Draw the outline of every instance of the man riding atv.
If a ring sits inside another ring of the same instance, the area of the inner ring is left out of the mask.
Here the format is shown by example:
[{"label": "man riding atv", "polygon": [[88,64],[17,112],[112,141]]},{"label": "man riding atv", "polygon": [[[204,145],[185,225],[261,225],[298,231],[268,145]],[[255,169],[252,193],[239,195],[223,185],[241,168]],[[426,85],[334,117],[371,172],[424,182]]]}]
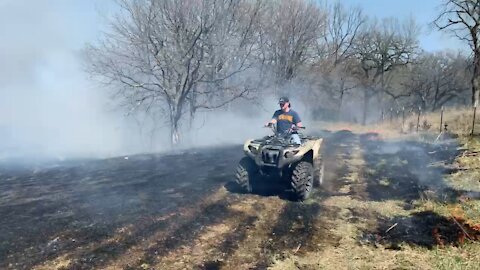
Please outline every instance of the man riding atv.
[{"label": "man riding atv", "polygon": [[299,135],[295,132],[291,132],[296,128],[302,128],[303,126],[300,118],[297,112],[291,109],[291,105],[289,101],[288,97],[281,97],[279,100],[279,104],[281,109],[276,111],[273,115],[271,121],[265,124],[266,127],[277,124],[277,134],[284,137],[289,136],[289,141],[294,144],[302,144]]},{"label": "man riding atv", "polygon": [[297,113],[290,109],[290,104],[288,98],[283,97],[278,101],[282,109],[275,112],[271,121],[264,125],[272,128],[275,134],[258,139],[250,139],[246,141],[243,148],[246,156],[241,159],[238,164],[235,175],[237,184],[246,192],[252,192],[254,182],[260,178],[265,176],[272,181],[287,182],[295,195],[300,200],[305,200],[311,192],[314,185],[320,185],[323,180],[323,165],[320,151],[323,139],[317,137],[307,136],[298,133],[298,129],[304,129],[301,121]]}]

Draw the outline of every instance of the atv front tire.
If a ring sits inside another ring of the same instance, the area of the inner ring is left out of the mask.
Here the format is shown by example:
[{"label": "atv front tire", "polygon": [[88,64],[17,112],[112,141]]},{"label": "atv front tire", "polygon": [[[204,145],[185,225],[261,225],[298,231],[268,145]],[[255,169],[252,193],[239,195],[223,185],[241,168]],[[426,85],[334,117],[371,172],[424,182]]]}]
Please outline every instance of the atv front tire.
[{"label": "atv front tire", "polygon": [[236,169],[236,182],[242,189],[245,192],[251,193],[252,191],[252,183],[254,180],[258,172],[258,168],[254,161],[251,158],[247,157],[243,157],[239,162]]},{"label": "atv front tire", "polygon": [[294,168],[292,173],[291,184],[294,192],[296,196],[299,200],[303,200],[307,199],[311,192],[313,188],[314,176],[314,172],[313,165],[306,161],[301,161],[296,164]]}]

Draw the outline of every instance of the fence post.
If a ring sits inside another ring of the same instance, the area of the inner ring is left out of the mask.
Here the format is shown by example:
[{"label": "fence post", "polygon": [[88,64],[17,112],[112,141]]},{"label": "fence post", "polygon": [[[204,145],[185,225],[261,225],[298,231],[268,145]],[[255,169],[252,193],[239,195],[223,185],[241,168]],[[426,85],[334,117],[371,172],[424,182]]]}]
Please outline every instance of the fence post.
[{"label": "fence post", "polygon": [[405,117],[405,108],[403,105],[402,110],[402,131],[404,131]]},{"label": "fence post", "polygon": [[440,127],[440,133],[442,132],[443,120],[444,111],[444,107],[442,105],[441,110],[441,114],[440,125],[439,129]]},{"label": "fence post", "polygon": [[477,102],[475,102],[473,110],[473,120],[472,127],[471,136],[475,135],[474,134],[475,125],[476,117]]},{"label": "fence post", "polygon": [[393,108],[390,108],[390,123],[394,122],[393,121]]},{"label": "fence post", "polygon": [[418,132],[419,128],[419,124],[421,111],[421,107],[417,108],[419,109],[418,112],[417,121],[416,132]]}]

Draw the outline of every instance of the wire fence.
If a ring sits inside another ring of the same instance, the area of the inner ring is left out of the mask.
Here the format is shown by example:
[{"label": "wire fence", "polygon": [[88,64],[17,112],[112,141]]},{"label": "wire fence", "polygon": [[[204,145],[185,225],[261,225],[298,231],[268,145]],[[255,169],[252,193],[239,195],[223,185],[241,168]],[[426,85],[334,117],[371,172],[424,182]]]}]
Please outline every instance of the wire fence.
[{"label": "wire fence", "polygon": [[388,123],[391,125],[395,125],[394,128],[400,128],[402,132],[416,132],[437,130],[439,133],[452,131],[466,135],[472,136],[476,135],[476,127],[478,130],[477,107],[476,105],[469,108],[449,108],[447,111],[443,106],[440,110],[432,112],[424,112],[420,106],[416,109],[411,108],[407,109],[404,107],[400,109],[396,109],[390,108],[389,110],[381,112],[381,117],[379,120],[380,123]]}]

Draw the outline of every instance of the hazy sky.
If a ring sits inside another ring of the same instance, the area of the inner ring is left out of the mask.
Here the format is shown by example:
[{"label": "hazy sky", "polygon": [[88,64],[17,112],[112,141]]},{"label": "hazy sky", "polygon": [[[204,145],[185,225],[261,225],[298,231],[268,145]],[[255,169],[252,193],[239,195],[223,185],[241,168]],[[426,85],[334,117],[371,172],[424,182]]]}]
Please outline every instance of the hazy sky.
[{"label": "hazy sky", "polygon": [[446,49],[465,49],[465,45],[448,35],[431,28],[429,25],[438,15],[441,10],[441,4],[443,0],[366,0],[342,0],[339,2],[352,6],[360,6],[368,16],[381,18],[388,17],[395,17],[400,19],[409,18],[411,15],[422,28],[422,33],[420,37],[420,44],[422,48],[428,51],[436,51]]},{"label": "hazy sky", "polygon": [[[115,10],[115,5],[108,0],[0,0],[0,158],[5,149],[26,149],[31,151],[56,153],[84,151],[101,151],[112,154],[119,147],[123,146],[125,139],[120,126],[121,116],[108,113],[104,105],[108,100],[104,92],[89,81],[87,77],[82,71],[79,53],[86,43],[94,41],[99,37],[101,29],[105,27],[105,18]],[[400,18],[414,16],[419,24],[424,27],[424,34],[421,39],[421,44],[426,50],[431,51],[449,48],[456,49],[460,47],[458,42],[437,32],[427,35],[428,25],[435,17],[440,1],[428,0],[417,1],[411,0],[396,1],[380,0],[346,0],[341,2],[348,5],[361,6],[367,15],[381,17],[394,16]]]},{"label": "hazy sky", "polygon": [[18,154],[59,156],[75,153],[87,155],[94,152],[115,153],[121,144],[118,128],[118,119],[108,113],[104,105],[107,100],[104,92],[100,91],[90,82],[82,71],[79,53],[85,43],[93,40],[98,36],[102,19],[99,13],[112,9],[103,1],[83,0],[79,1],[67,0],[39,1],[15,0],[0,0],[0,161],[3,155]]}]

